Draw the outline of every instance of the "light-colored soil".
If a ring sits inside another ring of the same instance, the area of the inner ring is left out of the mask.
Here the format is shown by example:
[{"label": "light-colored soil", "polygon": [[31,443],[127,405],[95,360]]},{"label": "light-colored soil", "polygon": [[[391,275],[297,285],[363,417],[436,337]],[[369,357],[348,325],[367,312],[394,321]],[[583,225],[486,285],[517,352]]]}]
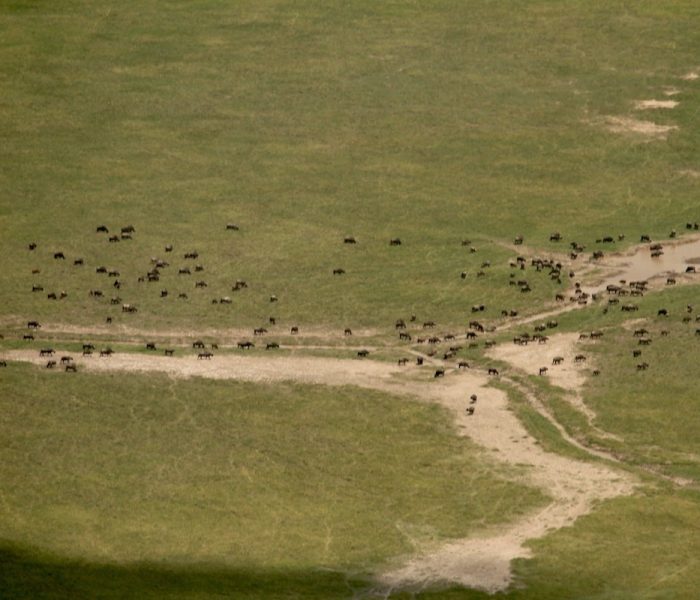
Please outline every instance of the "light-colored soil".
[{"label": "light-colored soil", "polygon": [[[631,492],[634,485],[628,476],[604,466],[570,459],[543,451],[509,410],[505,392],[487,386],[489,378],[480,370],[448,370],[445,378],[433,379],[433,367],[399,366],[374,361],[312,357],[264,357],[220,355],[208,360],[199,360],[193,356],[179,358],[149,355],[118,353],[108,358],[74,356],[79,368],[94,371],[163,372],[175,377],[204,377],[260,382],[292,381],[302,383],[332,385],[354,385],[413,397],[419,400],[439,403],[451,412],[461,435],[466,435],[489,452],[495,460],[514,466],[527,466],[527,480],[551,495],[551,502],[543,509],[511,524],[484,531],[476,536],[433,547],[418,549],[418,554],[378,577],[378,585],[386,589],[422,587],[441,580],[495,592],[507,588],[511,581],[511,560],[532,555],[525,545],[527,540],[543,536],[550,531],[570,524],[602,500]],[[18,350],[3,353],[3,358],[45,364],[36,351]],[[470,394],[477,394],[476,412],[471,417],[465,412]],[[57,372],[55,376],[72,376]]]},{"label": "light-colored soil", "polygon": [[607,129],[612,132],[626,134],[626,133],[637,134],[657,139],[665,139],[670,132],[679,128],[674,125],[660,125],[653,122],[625,117],[618,117],[610,116],[605,119]]},{"label": "light-colored soil", "polygon": [[678,101],[672,100],[641,100],[635,102],[635,108],[638,110],[661,109],[673,109],[679,104]]},{"label": "light-colored soil", "polygon": [[691,71],[680,77],[682,78],[681,79],[688,81],[692,81],[697,79],[700,78],[700,73],[699,75],[697,71]]}]

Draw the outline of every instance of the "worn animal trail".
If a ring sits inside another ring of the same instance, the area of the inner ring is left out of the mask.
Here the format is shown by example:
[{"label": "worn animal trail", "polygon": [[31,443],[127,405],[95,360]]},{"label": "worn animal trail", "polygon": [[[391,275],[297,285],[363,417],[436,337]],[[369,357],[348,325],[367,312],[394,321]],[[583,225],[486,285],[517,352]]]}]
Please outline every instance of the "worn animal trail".
[{"label": "worn animal trail", "polygon": [[[421,588],[436,582],[446,581],[493,592],[507,588],[511,581],[511,560],[531,556],[524,544],[530,539],[540,537],[552,530],[571,524],[580,516],[590,511],[596,502],[631,492],[633,483],[629,476],[602,465],[573,460],[542,450],[508,408],[508,399],[504,392],[488,386],[490,381],[483,372],[453,370],[437,380],[432,376],[433,370],[410,369],[376,361],[309,357],[265,357],[221,355],[210,361],[202,361],[193,356],[178,358],[130,354],[116,354],[107,359],[93,358],[81,361],[80,368],[97,371],[163,372],[175,377],[195,376],[258,382],[289,381],[330,385],[354,385],[412,397],[421,401],[438,403],[450,411],[458,427],[459,434],[467,436],[488,451],[494,459],[527,471],[523,479],[543,489],[552,498],[547,506],[512,523],[482,531],[476,536],[425,549],[377,578],[379,588]],[[44,364],[35,352],[11,351],[4,354],[8,359]],[[465,411],[470,393],[478,396],[476,410],[470,415]]]}]

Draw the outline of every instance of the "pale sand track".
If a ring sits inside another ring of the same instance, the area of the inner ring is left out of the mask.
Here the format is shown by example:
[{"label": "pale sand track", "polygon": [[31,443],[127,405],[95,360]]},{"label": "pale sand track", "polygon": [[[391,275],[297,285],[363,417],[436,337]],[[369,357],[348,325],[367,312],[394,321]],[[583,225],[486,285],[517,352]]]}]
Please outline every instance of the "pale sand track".
[{"label": "pale sand track", "polygon": [[[108,358],[74,356],[78,367],[90,371],[163,372],[175,377],[202,377],[259,382],[292,382],[331,385],[354,385],[438,403],[450,410],[456,422],[460,435],[465,435],[490,452],[495,459],[513,466],[527,467],[525,482],[541,487],[552,499],[546,507],[515,522],[490,529],[470,538],[419,549],[418,554],[378,576],[378,588],[421,588],[436,582],[456,583],[493,592],[507,588],[511,581],[511,563],[512,559],[532,556],[526,542],[573,523],[578,517],[589,512],[597,502],[631,492],[634,484],[629,476],[603,465],[574,460],[543,451],[508,409],[507,395],[503,392],[487,386],[489,378],[481,371],[448,371],[445,379],[434,379],[432,368],[403,367],[374,361],[309,357],[264,357],[217,355],[211,360],[199,360],[193,356],[178,358],[138,354],[116,354]],[[2,353],[4,359],[46,364],[36,351],[19,350]],[[465,412],[469,395],[478,394],[475,415],[467,416]],[[57,372],[55,376],[72,376]]]}]

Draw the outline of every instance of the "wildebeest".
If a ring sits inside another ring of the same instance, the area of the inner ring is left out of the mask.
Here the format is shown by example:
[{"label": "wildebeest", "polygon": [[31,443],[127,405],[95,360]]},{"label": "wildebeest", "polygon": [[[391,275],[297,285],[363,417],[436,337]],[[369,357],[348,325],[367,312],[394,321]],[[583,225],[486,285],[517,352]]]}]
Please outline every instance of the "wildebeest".
[{"label": "wildebeest", "polygon": [[277,302],[278,300],[277,296],[273,294],[272,296],[271,294],[269,301],[272,302]]},{"label": "wildebeest", "polygon": [[650,345],[652,341],[650,338],[640,338],[638,341],[638,345]]},{"label": "wildebeest", "polygon": [[198,360],[203,359],[209,360],[210,359],[214,356],[213,353],[209,352],[210,351],[206,351],[204,352],[198,353],[197,358]]},{"label": "wildebeest", "polygon": [[23,340],[28,341],[32,341],[34,340],[34,336],[31,334],[24,334],[23,336]]},{"label": "wildebeest", "polygon": [[405,358],[399,358],[398,361],[398,366],[404,366],[407,364],[408,360],[408,358],[403,357]]},{"label": "wildebeest", "polygon": [[75,266],[80,266],[84,265],[84,259],[82,258],[76,258],[78,259],[74,259],[73,264]]},{"label": "wildebeest", "polygon": [[638,371],[639,370],[646,370],[649,366],[650,365],[646,362],[642,362],[642,363],[636,365]]},{"label": "wildebeest", "polygon": [[647,234],[642,234],[640,237],[640,242],[651,242],[651,239],[649,235]]},{"label": "wildebeest", "polygon": [[585,362],[586,360],[586,356],[581,354],[579,354],[575,356],[574,361],[576,363]]},{"label": "wildebeest", "polygon": [[63,365],[71,363],[73,361],[73,357],[68,355],[64,355],[66,356],[62,356],[60,360],[60,364]]},{"label": "wildebeest", "polygon": [[402,329],[406,328],[406,324],[404,320],[402,319],[398,319],[395,323],[395,329]]},{"label": "wildebeest", "polygon": [[246,342],[239,342],[237,343],[237,347],[241,349],[249,349],[255,347],[254,343],[253,343],[249,341],[244,341]]},{"label": "wildebeest", "polygon": [[82,351],[82,355],[85,356],[91,356],[92,354],[92,350],[88,349],[83,349]]},{"label": "wildebeest", "polygon": [[193,349],[197,349],[199,348],[204,349],[205,347],[204,341],[198,340],[192,343],[192,347]]},{"label": "wildebeest", "polygon": [[114,352],[110,347],[103,349],[100,352],[100,357],[102,357],[107,356],[107,357],[111,356]]},{"label": "wildebeest", "polygon": [[466,414],[470,416],[474,414],[475,410],[475,408],[474,406],[470,406],[466,408]]},{"label": "wildebeest", "polygon": [[389,243],[391,247],[392,246],[398,246],[402,244],[402,242],[400,238],[392,238]]},{"label": "wildebeest", "polygon": [[549,240],[551,241],[555,241],[557,242],[562,240],[562,237],[560,233],[559,232],[555,232],[551,234],[550,233]]},{"label": "wildebeest", "polygon": [[121,228],[121,233],[135,233],[135,227],[132,225],[128,225]]},{"label": "wildebeest", "polygon": [[115,243],[120,242],[120,237],[116,235],[115,235],[108,237],[108,241],[111,243]]},{"label": "wildebeest", "polygon": [[96,232],[100,233],[101,232],[105,233],[109,233],[109,232],[108,228],[104,225],[101,225],[96,228]]},{"label": "wildebeest", "polygon": [[156,344],[152,342],[148,342],[147,344],[146,342],[146,349],[149,350],[153,350],[153,351],[157,350],[156,345]]},{"label": "wildebeest", "polygon": [[664,308],[662,308],[657,311],[657,316],[668,316],[668,310]]},{"label": "wildebeest", "polygon": [[444,377],[445,373],[445,369],[443,368],[439,368],[435,371],[434,376],[434,378],[443,377]]},{"label": "wildebeest", "polygon": [[469,366],[468,362],[464,361],[460,361],[459,363],[458,361],[458,369],[469,368]]},{"label": "wildebeest", "polygon": [[50,360],[46,363],[45,368],[50,369],[56,367],[57,363],[55,360]]},{"label": "wildebeest", "polygon": [[368,356],[369,355],[369,351],[365,349],[364,349],[357,351],[357,356],[363,358]]},{"label": "wildebeest", "polygon": [[298,326],[292,326],[290,329],[290,333],[293,334],[298,334],[299,330]]},{"label": "wildebeest", "polygon": [[198,288],[203,288],[207,287],[207,283],[205,281],[201,280],[195,283],[195,287]]},{"label": "wildebeest", "polygon": [[230,230],[237,231],[239,230],[239,226],[237,224],[231,223],[227,223],[226,226],[226,230]]},{"label": "wildebeest", "polygon": [[258,327],[260,328],[255,328],[253,332],[255,336],[262,335],[268,332],[268,330],[267,329],[263,327]]},{"label": "wildebeest", "polygon": [[134,313],[138,312],[138,310],[136,306],[129,304],[123,304],[122,307],[122,312],[125,313]]},{"label": "wildebeest", "polygon": [[32,321],[28,321],[27,324],[27,328],[30,329],[37,329],[41,328],[41,326],[39,322],[34,320]]},{"label": "wildebeest", "polygon": [[65,372],[77,372],[77,366],[74,364],[67,364],[65,367]]},{"label": "wildebeest", "polygon": [[165,252],[172,252],[173,250],[173,245],[171,244],[169,244],[165,246],[164,249]]},{"label": "wildebeest", "polygon": [[433,321],[427,321],[423,323],[423,328],[432,328],[436,326],[435,322]]},{"label": "wildebeest", "polygon": [[40,350],[39,355],[40,357],[47,356],[51,356],[55,354],[55,351],[51,348],[45,348]]},{"label": "wildebeest", "polygon": [[696,273],[696,267],[692,265],[688,266],[687,266],[685,270],[685,273]]},{"label": "wildebeest", "polygon": [[178,273],[180,275],[190,275],[191,273],[190,269],[186,267],[184,268],[179,268]]},{"label": "wildebeest", "polygon": [[420,357],[420,356],[416,358],[416,363],[418,366],[422,365],[424,361],[423,357]]},{"label": "wildebeest", "polygon": [[354,236],[346,236],[344,239],[344,243],[347,244],[356,244],[357,242]]},{"label": "wildebeest", "polygon": [[184,258],[187,259],[197,259],[199,255],[197,251],[191,251],[193,252],[188,252],[184,254]]},{"label": "wildebeest", "polygon": [[352,330],[349,328],[345,328],[344,333],[345,336],[352,336]]},{"label": "wildebeest", "polygon": [[489,367],[487,371],[488,375],[493,375],[497,376],[499,375],[499,371],[495,368]]},{"label": "wildebeest", "polygon": [[513,243],[515,244],[513,245],[520,245],[523,243],[524,239],[525,238],[521,235],[517,235],[514,239]]},{"label": "wildebeest", "polygon": [[539,376],[546,375],[548,371],[548,368],[546,367],[542,367],[540,368],[539,369]]},{"label": "wildebeest", "polygon": [[409,333],[405,332],[400,332],[399,335],[399,339],[401,340],[412,341],[412,337]]},{"label": "wildebeest", "polygon": [[174,354],[174,349],[164,349],[164,355],[167,356],[173,356]]},{"label": "wildebeest", "polygon": [[342,268],[336,268],[334,269],[333,270],[333,275],[341,275],[345,274],[345,270]]},{"label": "wildebeest", "polygon": [[30,243],[29,242],[28,249],[31,251],[35,250],[37,246],[38,245],[34,242]]},{"label": "wildebeest", "polygon": [[65,256],[63,252],[59,251],[60,252],[56,252],[53,254],[53,258],[56,259],[65,260]]},{"label": "wildebeest", "polygon": [[552,365],[559,365],[564,361],[564,357],[559,356],[555,356],[552,361]]},{"label": "wildebeest", "polygon": [[271,342],[266,344],[266,350],[273,349],[277,349],[280,347],[278,343],[276,342]]}]

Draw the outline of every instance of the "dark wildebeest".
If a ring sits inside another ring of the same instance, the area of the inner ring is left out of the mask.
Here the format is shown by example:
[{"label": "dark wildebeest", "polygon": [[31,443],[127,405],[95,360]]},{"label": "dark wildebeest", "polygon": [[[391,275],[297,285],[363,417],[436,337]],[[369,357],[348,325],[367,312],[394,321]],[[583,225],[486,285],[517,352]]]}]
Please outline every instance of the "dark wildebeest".
[{"label": "dark wildebeest", "polygon": [[31,334],[24,334],[23,336],[23,340],[28,341],[32,341],[34,340],[34,336]]},{"label": "dark wildebeest", "polygon": [[237,347],[241,349],[249,349],[254,347],[255,346],[252,342],[248,341],[244,341],[246,342],[239,342],[237,343]]},{"label": "dark wildebeest", "polygon": [[638,371],[639,370],[646,370],[649,366],[649,364],[645,362],[643,362],[641,363],[636,365]]},{"label": "dark wildebeest", "polygon": [[71,363],[73,361],[73,357],[71,356],[65,355],[67,356],[62,356],[60,360],[60,364],[63,365]]},{"label": "dark wildebeest", "polygon": [[111,243],[116,243],[120,241],[120,237],[116,235],[115,235],[108,237],[108,241]]},{"label": "dark wildebeest", "polygon": [[205,352],[198,353],[198,357],[197,355],[198,360],[204,359],[208,360],[212,358],[213,357],[213,353],[207,351]]},{"label": "dark wildebeest", "polygon": [[399,358],[398,361],[398,366],[405,366],[407,363],[408,362],[408,358]]},{"label": "dark wildebeest", "polygon": [[399,339],[402,340],[412,341],[412,337],[409,333],[405,332],[400,332],[399,335]]},{"label": "dark wildebeest", "polygon": [[352,334],[352,330],[349,328],[345,328],[344,333],[345,336],[351,336]]},{"label": "dark wildebeest", "polygon": [[488,368],[488,372],[487,370],[488,375],[493,375],[498,376],[499,374],[498,370],[495,368]]},{"label": "dark wildebeest", "polygon": [[37,321],[28,321],[27,324],[27,328],[30,329],[36,329],[41,328],[41,326],[39,322]]},{"label": "dark wildebeest", "polygon": [[54,253],[53,257],[54,259],[58,259],[65,260],[65,256],[64,253],[59,251],[59,252]]},{"label": "dark wildebeest", "polygon": [[475,411],[475,407],[471,406],[470,406],[466,408],[466,414],[470,416],[473,415]]},{"label": "dark wildebeest", "polygon": [[292,326],[290,329],[290,333],[293,334],[297,334],[299,333],[299,329],[298,326]]},{"label": "dark wildebeest", "polygon": [[49,360],[46,364],[45,368],[50,369],[56,367],[57,363],[55,360]]},{"label": "dark wildebeest", "polygon": [[192,343],[192,348],[195,349],[204,349],[205,347],[205,345],[203,341],[199,340],[196,341]]},{"label": "dark wildebeest", "polygon": [[102,357],[107,356],[107,357],[111,356],[114,352],[111,348],[107,348],[100,351],[100,357]]},{"label": "dark wildebeest", "polygon": [[37,245],[35,242],[33,242],[29,244],[28,247],[29,250],[32,251],[36,249]]},{"label": "dark wildebeest", "polygon": [[230,230],[237,231],[239,230],[239,226],[233,223],[227,223],[226,228],[226,230]]},{"label": "dark wildebeest", "polygon": [[345,270],[342,268],[336,268],[334,269],[333,270],[333,275],[340,275],[345,274]]},{"label": "dark wildebeest", "polygon": [[73,265],[76,266],[80,266],[84,265],[84,259],[82,258],[78,258],[73,261]]},{"label": "dark wildebeest", "polygon": [[171,244],[169,244],[164,247],[165,252],[172,252],[173,250],[173,245]]},{"label": "dark wildebeest", "polygon": [[586,360],[586,356],[581,354],[579,354],[575,356],[574,361],[576,363],[585,362]]},{"label": "dark wildebeest", "polygon": [[357,351],[357,356],[363,358],[368,356],[369,355],[369,351],[365,349],[364,349]]},{"label": "dark wildebeest", "polygon": [[65,372],[77,372],[77,366],[74,364],[67,364],[65,367]]},{"label": "dark wildebeest", "polygon": [[564,358],[560,356],[555,356],[552,361],[552,365],[560,365],[564,360]]},{"label": "dark wildebeest", "polygon": [[191,252],[185,253],[184,256],[185,259],[197,259],[199,255],[197,251],[193,251]]},{"label": "dark wildebeest", "polygon": [[662,308],[657,311],[657,316],[668,316],[668,310],[664,308]]},{"label": "dark wildebeest", "polygon": [[354,236],[346,236],[344,239],[344,243],[347,244],[356,244],[357,242]]},{"label": "dark wildebeest", "polygon": [[434,378],[443,377],[444,377],[445,373],[445,369],[443,368],[439,368],[435,371],[434,376]]},{"label": "dark wildebeest", "polygon": [[261,327],[257,328],[255,328],[253,333],[254,333],[255,336],[262,335],[268,332],[269,331],[265,328]]},{"label": "dark wildebeest", "polygon": [[164,355],[167,356],[173,356],[174,354],[174,349],[165,349],[164,351]]},{"label": "dark wildebeest", "polygon": [[399,238],[394,238],[390,240],[390,246],[398,246],[402,244],[401,239]]},{"label": "dark wildebeest", "polygon": [[460,361],[458,364],[458,369],[467,368],[469,368],[469,364],[465,361]]},{"label": "dark wildebeest", "polygon": [[423,357],[420,357],[420,356],[416,358],[416,363],[418,366],[422,365],[424,361]]},{"label": "dark wildebeest", "polygon": [[546,375],[548,371],[548,368],[546,367],[542,367],[540,368],[539,369],[539,375]]},{"label": "dark wildebeest", "polygon": [[278,343],[276,342],[271,342],[266,344],[266,350],[273,349],[277,349],[280,347]]},{"label": "dark wildebeest", "polygon": [[55,351],[51,348],[40,349],[39,355],[40,357],[47,356],[51,356],[55,354]]},{"label": "dark wildebeest", "polygon": [[153,350],[153,351],[157,350],[155,343],[151,342],[147,343],[146,344],[146,349],[149,350]]}]

